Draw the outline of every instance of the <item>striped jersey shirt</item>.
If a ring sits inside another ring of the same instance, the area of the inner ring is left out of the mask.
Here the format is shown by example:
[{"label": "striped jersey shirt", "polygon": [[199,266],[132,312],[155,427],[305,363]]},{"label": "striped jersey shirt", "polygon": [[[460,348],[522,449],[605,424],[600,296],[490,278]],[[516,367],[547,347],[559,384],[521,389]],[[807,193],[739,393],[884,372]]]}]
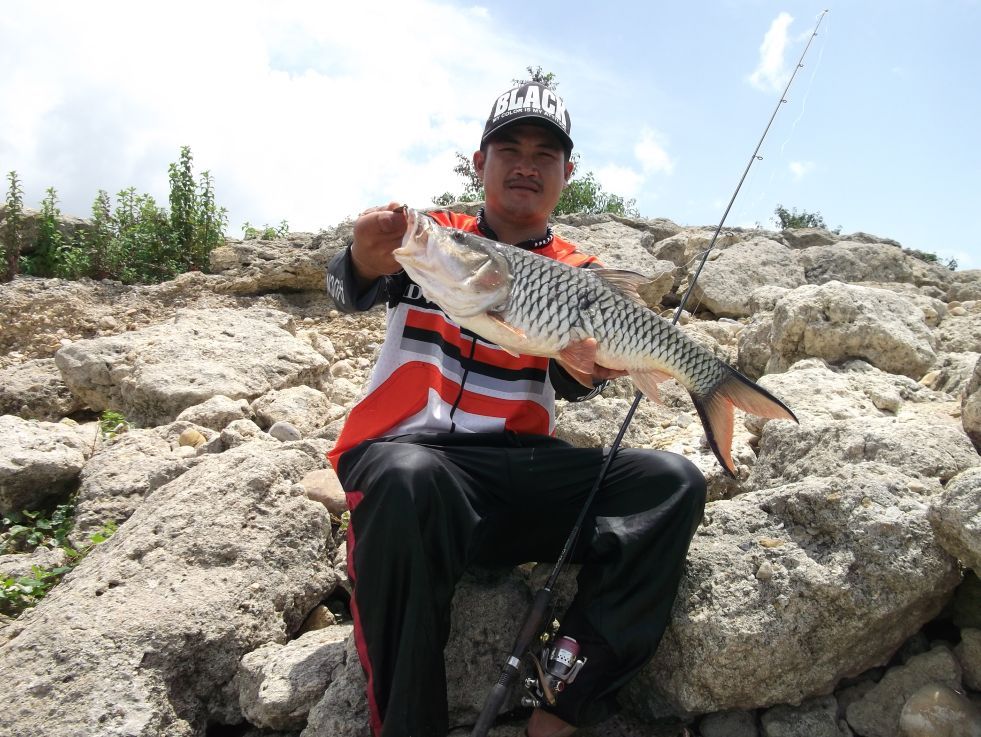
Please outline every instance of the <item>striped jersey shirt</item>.
[{"label": "striped jersey shirt", "polygon": [[[555,423],[554,398],[581,400],[595,395],[600,390],[587,391],[549,358],[524,355],[514,356],[455,323],[435,304],[425,299],[419,286],[403,272],[382,278],[359,296],[349,247],[333,258],[327,270],[327,288],[340,310],[348,312],[362,311],[382,302],[387,304],[387,332],[376,365],[359,401],[350,412],[336,444],[328,456],[335,468],[342,453],[368,439],[417,432],[479,432],[508,430],[520,433],[553,434]],[[544,237],[517,245],[572,265],[583,266],[595,263],[594,257],[579,253],[573,245],[553,234],[550,228]],[[445,211],[428,213],[438,224],[495,238],[480,212],[476,217]]]}]

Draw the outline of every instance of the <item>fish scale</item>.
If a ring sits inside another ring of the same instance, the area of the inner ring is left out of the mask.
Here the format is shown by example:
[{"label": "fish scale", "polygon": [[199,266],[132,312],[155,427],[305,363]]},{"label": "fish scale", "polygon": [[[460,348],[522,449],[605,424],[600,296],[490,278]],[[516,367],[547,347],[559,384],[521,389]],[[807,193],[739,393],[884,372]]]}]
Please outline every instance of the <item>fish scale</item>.
[{"label": "fish scale", "polygon": [[734,406],[769,419],[796,419],[792,411],[770,393],[724,362],[644,305],[636,292],[636,275],[618,271],[574,267],[536,253],[493,241],[474,234],[443,227],[410,209],[406,209],[407,229],[401,245],[392,254],[427,297],[460,325],[514,353],[549,356],[587,375],[595,374],[594,365],[627,372],[640,391],[654,400],[658,398],[657,383],[670,376],[678,380],[689,392],[704,427],[709,445],[728,474],[736,473],[731,454]]}]

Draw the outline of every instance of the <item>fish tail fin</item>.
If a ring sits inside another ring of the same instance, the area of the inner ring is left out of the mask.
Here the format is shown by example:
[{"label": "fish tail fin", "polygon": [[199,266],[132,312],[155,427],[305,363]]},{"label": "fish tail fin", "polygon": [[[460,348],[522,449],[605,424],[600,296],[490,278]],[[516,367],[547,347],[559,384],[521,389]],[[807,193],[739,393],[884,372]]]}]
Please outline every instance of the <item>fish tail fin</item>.
[{"label": "fish tail fin", "polygon": [[735,476],[735,465],[731,456],[731,447],[733,435],[733,406],[752,414],[771,419],[787,419],[799,422],[793,412],[780,400],[731,367],[727,367],[727,376],[709,392],[703,396],[692,395],[693,402],[701,420],[710,447],[721,464],[730,475]]}]

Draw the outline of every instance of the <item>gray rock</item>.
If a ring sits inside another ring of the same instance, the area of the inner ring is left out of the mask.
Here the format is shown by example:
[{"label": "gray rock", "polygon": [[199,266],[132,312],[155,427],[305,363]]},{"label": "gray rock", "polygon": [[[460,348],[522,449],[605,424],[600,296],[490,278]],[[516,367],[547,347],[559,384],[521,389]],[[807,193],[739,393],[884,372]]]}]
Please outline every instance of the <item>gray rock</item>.
[{"label": "gray rock", "polygon": [[5,370],[0,370],[0,415],[16,415],[26,419],[57,421],[82,409],[84,405],[69,390],[62,379],[53,359],[38,359],[28,361]]},{"label": "gray rock", "polygon": [[287,442],[302,440],[302,435],[298,429],[288,422],[280,421],[273,424],[269,431],[269,436],[281,442]]},{"label": "gray rock", "polygon": [[242,312],[230,310],[200,311],[190,310],[179,313],[173,322],[114,336],[75,343],[59,351],[54,357],[69,387],[93,409],[115,408],[138,424],[161,424],[171,421],[183,410],[218,395],[251,400],[271,390],[303,384],[316,385],[328,369],[325,358],[283,328],[289,326],[288,315],[274,311],[253,309]]},{"label": "gray rock", "polygon": [[237,689],[228,688],[242,655],[269,641],[285,639],[334,585],[327,557],[330,543],[326,510],[294,491],[295,482],[306,472],[323,464],[324,444],[304,444],[245,447],[207,458],[193,469],[151,495],[108,541],[95,548],[39,605],[16,621],[12,638],[0,647],[0,701],[6,705],[4,717],[10,737],[44,734],[50,737],[73,737],[83,734],[180,737],[203,734],[207,720],[241,719]]},{"label": "gray rock", "polygon": [[346,643],[353,629],[351,625],[340,625],[310,632],[285,644],[269,643],[243,656],[238,668],[239,698],[242,712],[248,721],[256,726],[275,729],[298,729],[305,726],[308,713],[313,704],[320,700],[333,679],[335,672],[340,672],[345,662]]},{"label": "gray rock", "polygon": [[961,642],[954,648],[954,653],[962,668],[964,685],[975,691],[981,691],[981,629],[963,628],[961,632]]},{"label": "gray rock", "polygon": [[339,517],[347,510],[347,503],[346,496],[337,476],[333,469],[324,469],[309,472],[300,482],[308,498],[320,502],[333,514]]},{"label": "gray rock", "polygon": [[332,419],[331,414],[332,403],[325,393],[308,386],[295,386],[269,392],[252,402],[251,407],[257,419],[257,424],[263,427],[270,427],[280,422],[288,423],[296,428],[302,435],[307,436],[324,427]]},{"label": "gray rock", "polygon": [[809,228],[792,228],[782,230],[780,234],[788,246],[795,249],[804,249],[821,246],[830,246],[845,238],[822,228]]},{"label": "gray rock", "polygon": [[981,737],[981,709],[960,693],[944,685],[932,683],[920,688],[908,699],[901,712],[899,723],[900,737]]},{"label": "gray rock", "polygon": [[321,698],[310,710],[306,726],[299,737],[372,737],[366,691],[366,682],[353,637],[347,639],[342,663],[339,669],[334,671],[332,680]]},{"label": "gray rock", "polygon": [[753,315],[740,333],[737,340],[737,368],[754,380],[758,380],[765,373],[772,356],[771,347],[771,336],[773,324],[773,317],[772,312],[761,312]]},{"label": "gray rock", "polygon": [[89,543],[90,534],[99,530],[108,522],[122,524],[137,508],[148,494],[170,482],[197,464],[200,460],[195,454],[185,457],[177,453],[179,433],[187,426],[184,422],[148,430],[134,429],[120,435],[113,440],[101,442],[81,472],[74,527],[69,539],[75,547],[82,547]]},{"label": "gray rock", "polygon": [[560,222],[553,226],[557,235],[571,239],[582,252],[596,256],[607,268],[626,269],[649,275],[652,274],[654,261],[649,252],[640,244],[646,231],[609,217],[596,217],[594,222],[583,223],[574,229]]},{"label": "gray rock", "polygon": [[981,301],[962,304],[961,308],[952,308],[940,324],[938,332],[939,346],[941,350],[951,353],[964,352],[978,352],[981,347]]},{"label": "gray rock", "polygon": [[231,449],[256,441],[274,444],[280,442],[265,432],[251,420],[247,419],[233,420],[221,433],[221,441],[224,448]]},{"label": "gray rock", "polygon": [[977,450],[981,453],[981,357],[973,368],[972,374],[964,390],[961,401],[962,423],[964,429]]},{"label": "gray rock", "polygon": [[947,295],[948,301],[956,301],[981,300],[981,269],[974,269],[951,272]]},{"label": "gray rock", "polygon": [[[697,305],[721,317],[744,317],[751,315],[750,300],[756,290],[765,285],[795,289],[805,283],[804,269],[797,263],[797,253],[783,245],[769,239],[758,237],[746,242],[738,243],[717,253],[718,257],[706,263],[692,292],[692,310]],[[679,289],[683,290],[687,287],[683,283]]]},{"label": "gray rock", "polygon": [[232,399],[223,395],[217,395],[208,399],[203,403],[186,408],[178,414],[177,420],[188,422],[220,432],[230,423],[239,419],[252,419],[254,415],[246,399]]},{"label": "gray rock", "polygon": [[761,488],[810,477],[832,475],[843,465],[869,464],[890,467],[907,476],[931,483],[934,478],[945,482],[963,471],[981,464],[981,460],[963,433],[954,424],[936,419],[915,416],[910,418],[894,417],[866,417],[843,420],[815,420],[798,426],[788,421],[771,421],[766,424],[759,446],[759,456],[749,481],[752,488]]},{"label": "gray rock", "polygon": [[0,579],[7,577],[17,578],[23,576],[30,576],[34,568],[38,567],[45,570],[50,570],[68,565],[69,560],[67,553],[61,548],[49,548],[41,546],[29,553],[17,553],[0,555]]},{"label": "gray rock", "polygon": [[[694,269],[711,242],[714,230],[694,228],[685,229],[674,235],[660,240],[649,246],[651,254],[656,258],[670,261],[677,266]],[[731,231],[727,230],[721,232],[715,244],[715,248],[722,250],[740,241],[742,237]]]},{"label": "gray rock", "polygon": [[779,705],[762,713],[761,720],[763,737],[851,737],[850,729],[840,726],[837,715],[838,705],[834,696],[825,696],[803,702],[800,706]]},{"label": "gray rock", "polygon": [[[652,714],[656,696],[666,700],[676,714],[751,709],[778,704],[793,704],[815,694],[827,693],[845,676],[856,674],[885,661],[910,636],[937,614],[960,579],[955,561],[935,542],[919,496],[905,491],[906,479],[895,471],[847,468],[826,479],[813,478],[708,504],[705,521],[696,532],[670,624],[651,664],[633,681],[622,698],[638,713]],[[763,582],[754,575],[764,561],[771,563],[772,577]]]},{"label": "gray rock", "polygon": [[210,256],[211,272],[221,277],[219,289],[224,292],[241,295],[255,295],[277,290],[301,290],[320,291],[324,289],[324,274],[331,255],[337,246],[316,248],[312,235],[292,233],[287,237],[270,240],[258,240],[240,241],[228,239],[225,245],[213,250]]},{"label": "gray rock", "polygon": [[848,706],[846,713],[848,723],[856,732],[864,737],[894,737],[900,733],[900,719],[903,708],[907,701],[918,689],[929,684],[940,684],[955,689],[960,687],[961,669],[950,650],[944,647],[938,647],[925,654],[914,657],[907,664],[890,669],[878,684],[861,699]]},{"label": "gray rock", "polygon": [[756,717],[753,712],[743,711],[726,711],[705,715],[698,724],[698,732],[701,737],[759,737]]},{"label": "gray rock", "polygon": [[876,281],[913,283],[916,272],[914,266],[915,259],[905,255],[893,246],[883,244],[841,241],[831,245],[806,248],[799,253],[800,262],[806,274],[806,282],[813,284],[822,284],[832,281],[850,283]]},{"label": "gray rock", "polygon": [[931,499],[929,515],[939,541],[951,554],[977,573],[981,571],[981,465],[967,470],[951,479],[941,494]]},{"label": "gray rock", "polygon": [[932,366],[936,358],[933,343],[934,339],[923,318],[922,312],[903,298],[888,291],[851,286],[833,281],[820,286],[807,285],[791,291],[778,302],[774,312],[771,345],[773,354],[767,372],[784,370],[803,357],[818,357],[834,363],[860,357],[884,371],[908,376],[917,380]]},{"label": "gray rock", "polygon": [[969,384],[975,367],[981,355],[976,352],[963,352],[961,353],[941,353],[933,369],[920,380],[921,384],[935,391],[947,393],[957,397],[961,397]]},{"label": "gray rock", "polygon": [[25,420],[15,416],[3,415],[0,419],[0,514],[38,506],[66,491],[76,480],[91,449],[73,428],[63,424]]}]

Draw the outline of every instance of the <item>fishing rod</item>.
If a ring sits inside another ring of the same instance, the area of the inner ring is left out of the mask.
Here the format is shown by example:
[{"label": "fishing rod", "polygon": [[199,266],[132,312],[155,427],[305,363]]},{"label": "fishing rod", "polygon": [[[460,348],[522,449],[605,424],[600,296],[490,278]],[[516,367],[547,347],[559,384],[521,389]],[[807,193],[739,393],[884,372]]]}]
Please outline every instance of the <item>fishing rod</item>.
[{"label": "fishing rod", "polygon": [[[481,713],[469,737],[486,737],[506,699],[512,683],[520,674],[521,661],[533,641],[539,637],[544,628],[546,614],[551,602],[552,592],[578,538],[589,509],[604,480],[643,395],[638,389],[617,434],[596,480],[559,555],[545,584],[535,595],[522,626],[497,681],[490,690]],[[799,70],[803,68],[803,61],[824,17],[830,11],[826,9],[821,12],[813,31],[748,162],[706,250],[672,318],[672,325],[677,324],[702,270],[754,161],[762,160],[759,151],[782,104],[787,102],[786,96]],[[534,660],[547,698],[553,698],[540,664]],[[577,668],[572,665],[566,672]],[[575,661],[575,653],[570,660]],[[571,661],[563,664],[571,666]]]}]

